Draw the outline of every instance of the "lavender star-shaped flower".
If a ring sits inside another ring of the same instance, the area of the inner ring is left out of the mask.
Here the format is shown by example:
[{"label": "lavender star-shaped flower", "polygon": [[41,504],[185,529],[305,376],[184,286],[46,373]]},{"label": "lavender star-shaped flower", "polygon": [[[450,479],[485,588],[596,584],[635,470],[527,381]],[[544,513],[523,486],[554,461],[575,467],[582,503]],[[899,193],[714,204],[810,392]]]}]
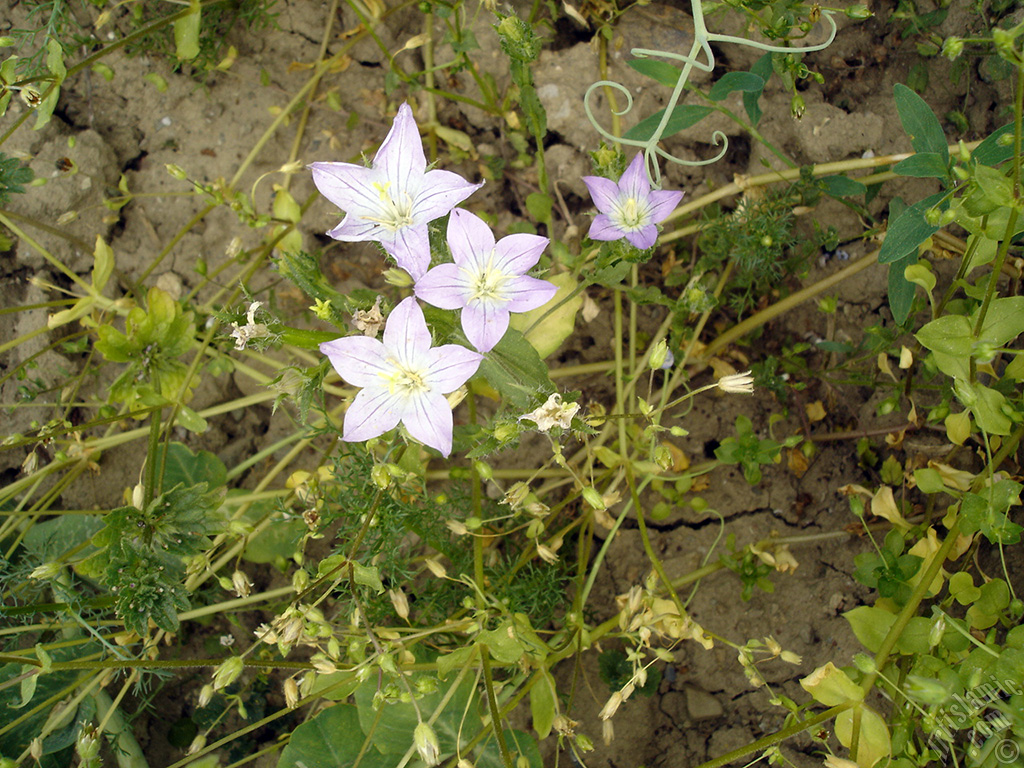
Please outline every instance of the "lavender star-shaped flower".
[{"label": "lavender star-shaped flower", "polygon": [[490,228],[476,215],[460,209],[451,211],[447,233],[447,241],[455,263],[439,265],[428,271],[415,285],[416,296],[442,309],[461,309],[461,323],[467,338],[481,352],[489,352],[501,339],[509,327],[510,312],[525,312],[543,306],[556,294],[557,288],[551,283],[524,275],[536,264],[549,241],[543,237],[527,234],[512,234],[496,242]]},{"label": "lavender star-shaped flower", "polygon": [[476,373],[482,358],[480,354],[456,345],[431,346],[431,337],[421,308],[411,296],[398,304],[387,320],[382,341],[364,336],[349,336],[321,344],[320,348],[343,379],[353,386],[361,388],[345,414],[342,439],[349,442],[363,441],[380,435],[403,423],[411,436],[447,456],[451,453],[453,434],[452,411],[444,395],[457,389]]},{"label": "lavender star-shaped flower", "polygon": [[683,192],[652,190],[644,168],[642,154],[638,152],[617,183],[603,177],[589,176],[582,177],[600,213],[594,219],[588,234],[591,239],[608,241],[625,238],[638,249],[647,249],[654,245],[657,238],[657,224],[666,219],[682,198]]},{"label": "lavender star-shaped flower", "polygon": [[431,262],[427,223],[445,215],[483,184],[472,184],[453,172],[441,170],[426,170],[426,162],[419,133],[410,107],[404,102],[399,108],[392,127],[369,168],[350,163],[316,162],[310,166],[314,182],[321,194],[346,213],[342,223],[326,234],[335,239],[350,242],[374,240],[380,242],[399,265],[417,279],[425,273]]}]

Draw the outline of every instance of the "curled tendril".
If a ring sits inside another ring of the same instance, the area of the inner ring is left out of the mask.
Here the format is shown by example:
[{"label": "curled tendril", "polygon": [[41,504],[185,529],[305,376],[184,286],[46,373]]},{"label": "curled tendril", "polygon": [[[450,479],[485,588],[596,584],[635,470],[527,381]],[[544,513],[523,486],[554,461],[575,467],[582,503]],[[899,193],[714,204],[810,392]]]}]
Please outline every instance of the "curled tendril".
[{"label": "curled tendril", "polygon": [[[633,98],[628,88],[617,82],[606,80],[596,81],[586,91],[583,102],[585,112],[590,123],[601,136],[612,143],[640,148],[644,152],[646,174],[654,186],[658,188],[661,178],[657,157],[683,166],[704,166],[720,161],[728,150],[728,139],[723,132],[717,130],[712,133],[712,145],[723,147],[714,158],[694,161],[678,158],[657,146],[663,135],[693,68],[706,72],[714,71],[715,59],[709,43],[730,43],[745,46],[772,53],[805,53],[823,50],[834,42],[838,29],[830,11],[822,10],[822,15],[829,27],[828,38],[824,43],[793,47],[770,45],[733,36],[710,33],[706,27],[700,0],[691,0],[694,29],[694,39],[688,55],[652,49],[631,48],[632,55],[638,58],[662,58],[682,62],[683,66],[668,103],[663,112],[659,125],[647,140],[629,139],[613,135],[599,124],[591,108],[590,97],[596,89],[603,87],[614,88],[626,97],[626,106],[620,110],[612,110],[615,116],[625,115],[633,109]],[[700,60],[700,54],[704,54],[705,60]]]}]

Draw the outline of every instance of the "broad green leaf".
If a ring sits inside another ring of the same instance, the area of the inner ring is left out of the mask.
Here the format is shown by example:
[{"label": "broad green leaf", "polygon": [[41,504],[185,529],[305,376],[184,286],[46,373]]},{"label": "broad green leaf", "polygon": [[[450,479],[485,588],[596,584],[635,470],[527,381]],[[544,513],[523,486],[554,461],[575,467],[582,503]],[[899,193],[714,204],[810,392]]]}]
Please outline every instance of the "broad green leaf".
[{"label": "broad green leaf", "polygon": [[886,635],[896,619],[895,615],[875,606],[860,606],[847,611],[843,614],[857,638],[863,646],[873,653],[877,653]]},{"label": "broad green leaf", "polygon": [[900,653],[908,655],[929,653],[931,646],[929,642],[933,624],[933,620],[923,616],[915,616],[910,619],[897,641],[896,648]]},{"label": "broad green leaf", "polygon": [[46,45],[47,51],[46,62],[47,68],[52,76],[52,83],[49,87],[49,91],[36,108],[36,121],[34,125],[34,130],[39,130],[49,122],[56,107],[60,95],[61,85],[64,81],[67,71],[63,59],[63,49],[59,41],[53,37],[48,37]]},{"label": "broad green leaf", "polygon": [[[354,765],[366,738],[361,730],[359,716],[354,705],[340,704],[324,709],[312,719],[296,727],[278,761],[277,768],[312,768],[316,766],[329,766],[333,768],[347,768]],[[361,768],[393,768],[395,759],[372,749],[364,751],[360,764]]]},{"label": "broad green leaf", "polygon": [[[698,123],[714,111],[714,107],[693,105],[677,105],[673,111],[661,136],[662,139],[667,138]],[[646,141],[652,137],[660,123],[665,110],[663,109],[634,125],[623,137],[629,140]]]},{"label": "broad green leaf", "polygon": [[844,747],[850,748],[853,740],[853,725],[855,712],[860,712],[860,726],[857,749],[857,768],[871,768],[891,754],[891,742],[888,729],[882,717],[869,706],[862,704],[853,709],[844,711],[837,716],[835,726],[836,737]]},{"label": "broad green leaf", "polygon": [[[62,515],[53,519],[34,524],[25,535],[23,542],[26,549],[45,563],[52,561],[86,542],[105,526],[102,520],[96,515]],[[79,556],[95,551],[91,546],[79,553]]]},{"label": "broad green leaf", "polygon": [[894,88],[894,98],[901,122],[916,152],[927,152],[938,153],[944,161],[948,161],[948,148],[947,141],[938,119],[924,100],[906,85],[898,84]]},{"label": "broad green leaf", "polygon": [[897,261],[913,252],[940,228],[936,225],[931,225],[923,218],[926,211],[941,201],[945,194],[940,192],[926,198],[890,217],[885,240],[881,247],[878,258],[879,263],[884,264]]},{"label": "broad green leaf", "polygon": [[915,336],[919,342],[929,350],[955,356],[969,356],[973,347],[973,330],[970,320],[962,315],[945,315],[922,326]]},{"label": "broad green leaf", "polygon": [[947,158],[936,152],[919,152],[895,164],[892,169],[894,173],[904,176],[922,178],[944,178],[948,175]]},{"label": "broad green leaf", "polygon": [[556,712],[556,689],[554,680],[548,671],[540,668],[535,674],[537,679],[530,690],[530,701],[533,726],[540,739],[545,739],[550,734]]},{"label": "broad green leaf", "polygon": [[903,325],[908,317],[915,293],[915,286],[905,278],[905,269],[917,262],[918,255],[916,251],[912,251],[900,259],[890,264],[887,277],[888,283],[888,296],[890,308],[897,324]]},{"label": "broad green leaf", "polygon": [[843,175],[834,175],[821,178],[826,193],[833,197],[846,197],[866,194],[866,186],[860,182]]},{"label": "broad green leaf", "polygon": [[[759,105],[759,100],[762,94],[763,90],[743,92],[742,97],[745,109],[752,125],[756,126],[759,122],[763,113]],[[750,72],[760,77],[766,84],[773,73],[773,57],[772,53],[766,53],[751,67]]]},{"label": "broad green leaf", "polygon": [[976,164],[973,169],[976,188],[963,200],[963,208],[969,215],[977,217],[988,215],[1001,208],[1012,206],[1014,201],[1012,181],[1007,175],[996,169],[982,164]]},{"label": "broad green leaf", "polygon": [[1013,156],[1013,144],[1000,145],[1001,136],[1013,133],[1013,124],[1009,123],[996,130],[978,145],[971,153],[972,159],[987,166],[996,166],[1009,159]]},{"label": "broad green leaf", "polygon": [[[373,703],[380,684],[375,674],[355,691],[355,702],[358,709],[359,725],[367,734],[373,727],[372,742],[381,752],[392,755],[389,767],[394,765],[395,756],[403,754],[412,744],[413,732],[419,720],[416,710],[411,703],[397,702],[385,702],[376,710]],[[460,735],[462,748],[481,726],[481,719],[471,700],[475,696],[474,675],[467,675],[462,680],[433,724],[440,746],[441,757],[455,753]],[[434,713],[451,686],[441,682],[436,691],[418,697],[417,702],[420,712]],[[424,676],[413,676],[409,681],[415,689],[417,679]]]},{"label": "broad green leaf", "polygon": [[639,73],[654,79],[663,85],[670,87],[675,86],[681,74],[681,69],[660,60],[645,58],[627,60],[627,65]]},{"label": "broad green leaf", "polygon": [[514,633],[509,631],[512,626],[511,621],[507,621],[494,630],[481,631],[478,636],[478,642],[487,646],[491,657],[502,664],[514,664],[519,662],[524,656],[526,649]]},{"label": "broad green leaf", "polygon": [[957,379],[954,383],[954,392],[961,403],[972,412],[978,427],[989,434],[1002,435],[1010,434],[1013,424],[1007,414],[1007,410],[1012,410],[1001,392],[977,383],[967,382],[966,377]]},{"label": "broad green leaf", "polygon": [[854,683],[844,671],[835,666],[831,661],[800,680],[800,684],[816,701],[829,707],[853,701],[862,701],[864,697],[864,692],[861,687]]},{"label": "broad green leaf", "polygon": [[527,195],[526,204],[528,212],[533,219],[538,222],[546,222],[550,221],[553,202],[549,195],[534,192]]},{"label": "broad green leaf", "polygon": [[200,50],[199,37],[201,22],[201,5],[200,0],[189,0],[190,12],[174,22],[173,27],[177,58],[181,61],[190,61],[198,55]]},{"label": "broad green leaf", "polygon": [[[503,734],[512,756],[512,763],[519,768],[543,768],[544,764],[541,757],[537,741],[528,734],[518,730],[510,729],[505,729]],[[474,762],[475,768],[507,768],[501,755],[496,739],[490,734],[483,749]]]},{"label": "broad green leaf", "polygon": [[470,663],[474,659],[478,649],[475,644],[461,647],[452,652],[438,657],[436,662],[439,676],[443,679],[447,678],[452,671],[460,668]]},{"label": "broad green leaf", "polygon": [[92,282],[93,286],[97,291],[101,292],[107,283],[114,267],[114,253],[101,236],[97,235],[94,256],[95,261],[92,271]]},{"label": "broad green leaf", "polygon": [[934,289],[936,284],[936,278],[933,272],[925,264],[913,264],[906,267],[904,271],[904,276],[906,280],[925,289],[926,293],[930,295]]},{"label": "broad green leaf", "polygon": [[[980,332],[980,340],[999,346],[1005,345],[1024,332],[1024,297],[1020,296],[993,299],[990,305]],[[980,308],[972,316],[972,326],[975,324]]]},{"label": "broad green leaf", "polygon": [[208,490],[212,491],[225,486],[227,482],[227,469],[223,462],[213,453],[201,450],[194,454],[183,443],[173,442],[168,446],[166,463],[162,461],[163,447],[158,448],[156,462],[164,468],[163,487],[169,489],[181,484],[187,487],[193,486],[201,482],[206,482]]},{"label": "broad green leaf", "polygon": [[547,368],[536,350],[520,332],[510,328],[498,345],[485,356],[478,372],[501,396],[503,400],[513,411],[526,412],[539,394],[554,391],[555,387],[550,380]]},{"label": "broad green leaf", "polygon": [[712,101],[722,101],[731,93],[736,91],[761,93],[765,84],[765,78],[751,72],[728,72],[713,84],[707,95]]},{"label": "broad green leaf", "polygon": [[[525,339],[536,351],[542,360],[555,352],[572,333],[576,316],[583,304],[582,292],[572,295],[577,288],[577,283],[569,273],[561,273],[547,279],[558,288],[554,297],[545,305],[529,312],[513,314],[510,321],[510,330],[494,351],[499,352],[507,338],[513,343],[517,341],[516,336],[523,338],[520,334],[526,334]],[[540,363],[544,370],[543,380],[547,380],[546,366]],[[482,373],[490,359],[489,355],[481,368]],[[491,384],[501,391],[495,382],[491,380]],[[548,314],[551,307],[558,307]]]}]

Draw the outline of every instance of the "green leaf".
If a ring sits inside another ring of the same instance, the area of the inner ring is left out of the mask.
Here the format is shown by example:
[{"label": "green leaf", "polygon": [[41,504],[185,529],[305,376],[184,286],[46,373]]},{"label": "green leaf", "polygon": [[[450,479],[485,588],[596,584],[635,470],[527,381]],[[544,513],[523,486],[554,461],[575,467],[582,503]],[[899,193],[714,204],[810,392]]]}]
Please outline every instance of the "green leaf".
[{"label": "green leaf", "polygon": [[[364,733],[369,733],[373,729],[371,739],[378,750],[391,756],[389,768],[395,765],[395,756],[403,754],[412,744],[413,732],[419,720],[417,711],[411,703],[389,700],[375,707],[374,699],[381,686],[375,674],[355,691],[355,702],[358,709],[359,724]],[[432,725],[438,738],[442,757],[455,753],[458,743],[463,747],[481,726],[481,720],[472,703],[475,692],[473,675],[466,675]],[[421,712],[433,713],[439,706],[449,687],[441,684],[437,690],[419,697],[416,702]],[[427,675],[417,675],[408,680],[415,690],[417,680]],[[334,763],[318,763],[314,765],[329,765],[333,768]]]},{"label": "green leaf", "polygon": [[[549,302],[542,306],[529,312],[513,314],[510,320],[510,331],[505,338],[509,338],[512,330],[524,332],[526,341],[534,347],[541,358],[545,358],[558,349],[565,340],[571,335],[574,328],[576,315],[583,306],[583,293],[577,292],[577,283],[569,273],[560,273],[549,278],[548,282],[552,283],[558,290]],[[547,375],[545,367],[545,380]],[[497,349],[501,348],[500,342]]]},{"label": "green leaf", "polygon": [[833,197],[846,197],[866,194],[866,186],[860,182],[843,175],[832,175],[834,176],[821,177],[821,181],[827,194]]},{"label": "green leaf", "polygon": [[530,689],[530,701],[533,726],[540,739],[545,739],[550,734],[556,712],[556,689],[554,680],[548,671],[540,668],[535,674],[538,678]]},{"label": "green leaf", "polygon": [[987,165],[977,164],[973,168],[976,187],[964,200],[964,210],[971,216],[978,217],[990,214],[1000,208],[1011,207],[1014,201],[1012,180],[1000,171]]},{"label": "green leaf", "polygon": [[[1020,296],[995,298],[990,305],[980,332],[980,340],[999,346],[1006,345],[1024,332],[1024,297]],[[976,321],[980,308],[972,314],[972,326]]]},{"label": "green leaf", "polygon": [[[945,315],[928,323],[919,330],[915,337],[923,346],[934,352],[939,352],[952,356],[969,356],[973,346],[973,330],[970,320],[962,315]],[[948,375],[953,376],[954,374],[943,370]]]},{"label": "green leaf", "polygon": [[681,69],[659,60],[646,58],[638,58],[627,61],[627,65],[639,73],[654,79],[664,86],[675,87],[681,74]]},{"label": "green leaf", "polygon": [[871,768],[890,755],[892,750],[889,732],[884,719],[869,706],[861,704],[855,708],[843,711],[836,717],[835,730],[837,739],[848,748],[852,746],[854,727],[854,710],[860,710],[860,726],[856,754],[858,768]]},{"label": "green leaf", "polygon": [[996,166],[1013,157],[1013,144],[1001,145],[1000,140],[1002,136],[1012,134],[1013,130],[1013,123],[1009,123],[994,131],[971,152],[971,157],[979,163],[989,166]]},{"label": "green leaf", "polygon": [[[714,111],[714,107],[693,105],[677,105],[673,111],[661,135],[662,139],[667,138],[698,123]],[[647,141],[653,136],[660,123],[665,110],[663,109],[634,125],[623,137],[628,140]]]},{"label": "green leaf", "polygon": [[[296,727],[278,761],[277,768],[312,768],[316,766],[329,766],[333,768],[347,768],[354,765],[365,740],[356,707],[348,704],[339,704],[323,710],[312,719]],[[393,768],[395,759],[370,748],[365,751],[359,764],[363,768]],[[411,730],[408,737],[411,744]]]},{"label": "green leaf", "polygon": [[201,22],[201,5],[200,0],[189,0],[190,12],[174,22],[173,27],[177,58],[181,61],[189,61],[198,56],[200,50],[199,37]]},{"label": "green leaf", "polygon": [[874,606],[859,606],[843,614],[857,638],[863,646],[873,653],[877,653],[889,630],[896,620],[896,616],[881,608]]},{"label": "green leaf", "polygon": [[901,122],[916,152],[928,152],[940,154],[944,162],[948,160],[948,144],[939,120],[921,97],[905,85],[897,84],[894,88],[894,98]]},{"label": "green leaf", "polygon": [[537,351],[520,332],[510,327],[502,340],[485,356],[478,373],[499,393],[507,405],[514,411],[522,413],[530,410],[537,396],[554,391],[555,387],[549,377],[548,370]]},{"label": "green leaf", "polygon": [[765,83],[765,78],[751,72],[728,72],[713,84],[707,95],[712,101],[723,101],[731,92],[740,91],[748,93],[759,93],[763,90]]},{"label": "green leaf", "polygon": [[163,488],[173,488],[179,484],[189,487],[205,482],[208,490],[213,491],[226,485],[227,481],[227,469],[223,462],[213,453],[201,450],[193,455],[190,449],[180,442],[173,442],[168,446],[166,463],[162,463],[163,445],[158,450],[156,461],[164,466]]},{"label": "green leaf", "polygon": [[538,222],[546,222],[550,221],[553,202],[549,195],[535,192],[527,195],[526,202],[527,211],[534,220]]},{"label": "green leaf", "polygon": [[[539,749],[537,741],[528,734],[514,729],[505,729],[503,734],[512,756],[512,764],[520,768],[543,768],[544,764]],[[475,768],[507,768],[495,738],[490,733],[484,748],[475,760]]]},{"label": "green leaf", "polygon": [[[86,542],[104,527],[103,521],[96,515],[62,515],[53,519],[34,524],[27,532],[23,541],[26,550],[36,556],[44,563],[52,561]],[[96,550],[92,547],[80,552],[79,556]]]},{"label": "green leaf", "polygon": [[964,379],[957,379],[954,383],[954,391],[957,397],[964,406],[972,411],[979,428],[990,434],[1001,435],[1009,435],[1012,429],[1013,423],[1006,413],[1012,410],[1004,395],[999,391],[977,383],[971,383]]},{"label": "green leaf", "polygon": [[[756,91],[743,92],[742,97],[745,109],[752,125],[756,126],[759,122],[763,113],[759,105],[759,101],[764,89]],[[773,62],[771,53],[766,53],[751,67],[750,72],[762,78],[766,84],[773,72]]]},{"label": "green leaf", "polygon": [[915,293],[915,285],[906,279],[905,274],[906,268],[916,263],[918,255],[915,250],[898,260],[890,264],[888,274],[888,295],[889,305],[897,324],[903,325],[908,317]]},{"label": "green leaf", "polygon": [[926,198],[890,217],[886,238],[881,247],[878,258],[879,263],[883,264],[895,262],[913,252],[940,228],[936,225],[928,224],[924,217],[926,211],[941,201],[946,193],[940,192]]},{"label": "green leaf", "polygon": [[947,160],[940,153],[932,152],[919,152],[899,162],[892,168],[893,172],[903,176],[921,178],[944,178],[948,176]]}]

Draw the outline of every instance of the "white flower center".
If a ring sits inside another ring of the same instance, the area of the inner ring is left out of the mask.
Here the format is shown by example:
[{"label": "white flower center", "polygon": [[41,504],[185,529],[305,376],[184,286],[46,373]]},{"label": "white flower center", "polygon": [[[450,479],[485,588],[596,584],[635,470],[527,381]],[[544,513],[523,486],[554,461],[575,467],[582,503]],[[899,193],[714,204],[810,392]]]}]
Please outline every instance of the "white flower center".
[{"label": "white flower center", "polygon": [[429,391],[429,387],[425,380],[428,370],[421,368],[413,368],[392,360],[393,373],[386,377],[389,392],[393,395],[398,395],[403,398],[408,398]]},{"label": "white flower center", "polygon": [[646,200],[642,202],[633,197],[618,200],[611,217],[618,230],[633,231],[644,227],[651,215]]},{"label": "white flower center", "polygon": [[463,269],[466,274],[470,293],[469,300],[490,303],[506,300],[504,288],[510,276],[493,266],[493,253],[487,259],[482,268],[475,270]]},{"label": "white flower center", "polygon": [[379,191],[380,199],[380,207],[377,212],[380,216],[363,216],[364,219],[378,224],[391,231],[395,231],[404,227],[410,226],[414,223],[412,214],[413,198],[407,191],[403,190],[399,192],[397,201],[388,190],[392,182],[374,182],[373,186]]}]

